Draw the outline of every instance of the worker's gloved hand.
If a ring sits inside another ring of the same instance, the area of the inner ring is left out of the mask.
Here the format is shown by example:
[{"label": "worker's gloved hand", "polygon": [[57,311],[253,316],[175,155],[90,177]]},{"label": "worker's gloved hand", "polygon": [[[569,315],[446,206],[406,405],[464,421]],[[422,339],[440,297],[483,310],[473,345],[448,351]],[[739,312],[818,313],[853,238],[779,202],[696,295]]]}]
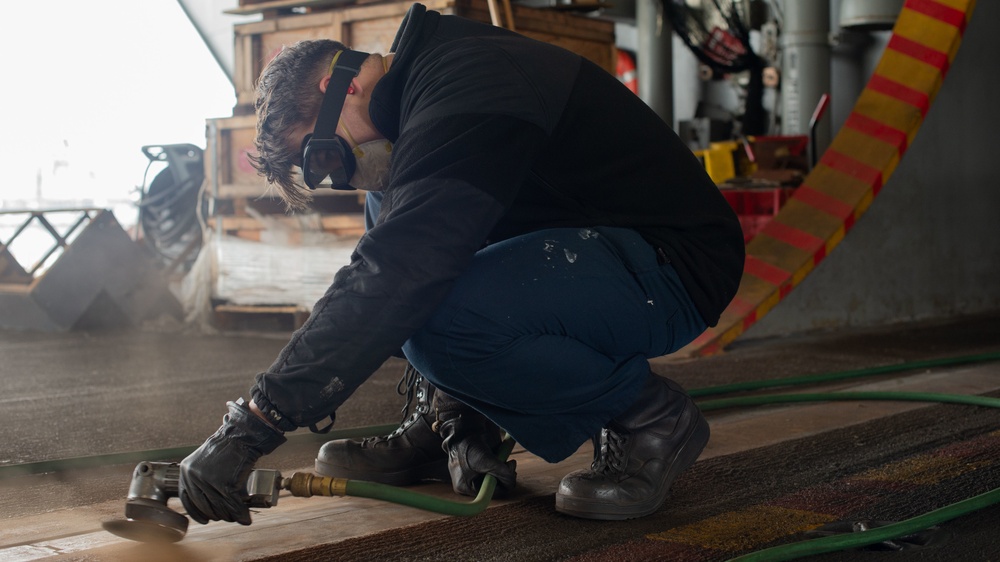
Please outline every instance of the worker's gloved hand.
[{"label": "worker's gloved hand", "polygon": [[229,413],[224,416],[222,426],[197,449],[180,463],[179,497],[189,516],[203,525],[212,520],[220,520],[249,525],[251,521],[247,500],[246,484],[253,467],[260,457],[271,452],[287,440],[281,432],[253,413],[242,400],[228,403]]},{"label": "worker's gloved hand", "polygon": [[443,438],[442,448],[448,453],[448,466],[452,479],[453,489],[461,495],[476,496],[486,474],[493,475],[497,481],[497,490],[500,495],[510,491],[516,486],[516,461],[501,462],[497,457],[497,453],[487,444],[486,432],[491,430],[478,420],[470,420],[460,414],[454,417],[442,419],[439,415],[438,431]]}]

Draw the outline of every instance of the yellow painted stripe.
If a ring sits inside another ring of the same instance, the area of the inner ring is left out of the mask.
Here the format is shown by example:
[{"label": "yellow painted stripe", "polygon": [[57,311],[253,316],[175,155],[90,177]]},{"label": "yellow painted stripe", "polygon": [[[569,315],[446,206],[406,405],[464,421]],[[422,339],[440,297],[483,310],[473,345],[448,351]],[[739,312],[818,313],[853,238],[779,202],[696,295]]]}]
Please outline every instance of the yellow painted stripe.
[{"label": "yellow painted stripe", "polygon": [[[827,238],[830,232],[835,230],[843,223],[834,217],[800,201],[792,199],[783,207],[781,213],[773,220],[780,220],[786,224],[823,239]],[[751,251],[750,246],[757,243],[756,239],[752,239],[747,250]],[[754,245],[753,253],[757,251]]]},{"label": "yellow painted stripe", "polygon": [[878,92],[866,89],[861,93],[853,111],[907,133],[907,146],[911,145],[914,137],[923,121],[923,117],[919,111],[912,106]]},{"label": "yellow painted stripe", "polygon": [[[715,327],[679,353],[704,354],[719,352],[772,309],[815,268],[816,263],[830,253],[844,238],[851,227],[870,207],[878,192],[898,166],[901,157],[897,148],[875,137],[851,128],[842,128],[831,142],[830,151],[804,180],[805,191],[798,191],[810,201],[798,201],[794,195],[773,220],[826,241],[824,247],[812,256],[803,256],[801,248],[764,240],[767,236],[757,236],[747,244],[748,262],[759,268],[761,263],[774,265],[792,274],[778,286],[745,275],[737,294],[738,312],[727,310]],[[886,49],[876,67],[872,85],[892,95],[881,93],[867,86],[856,101],[854,112],[903,133],[910,147],[923,121],[923,115],[941,87],[944,74],[933,65],[894,49]],[[969,21],[975,2],[970,0],[935,0],[936,5],[925,0],[906,0],[893,32],[917,45],[946,54],[950,62],[956,54],[964,31],[963,23]],[[960,11],[958,23],[954,25],[921,12],[936,14],[954,23],[956,13],[940,10],[941,6]],[[921,49],[914,48],[910,51],[919,54]]]},{"label": "yellow painted stripe", "polygon": [[902,54],[897,51],[887,49],[875,71],[879,75],[899,83],[905,84],[910,87],[931,94],[932,99],[939,90],[943,82],[943,76],[939,69]]},{"label": "yellow painted stripe", "polygon": [[852,207],[856,205],[863,195],[872,188],[872,184],[849,174],[845,171],[832,168],[821,163],[817,165],[817,169],[822,169],[822,173],[818,174],[815,182],[811,179],[807,179],[806,185],[818,190]]},{"label": "yellow painted stripe", "polygon": [[756,247],[760,253],[755,255],[759,257],[767,257],[767,261],[786,271],[794,271],[807,261],[811,259],[812,253],[794,247],[779,240],[766,236],[760,236]]},{"label": "yellow painted stripe", "polygon": [[844,237],[846,236],[846,229],[843,225],[827,240],[826,249],[826,253],[828,254],[832,252],[838,244],[842,242]]},{"label": "yellow painted stripe", "polygon": [[648,539],[672,542],[701,548],[733,552],[748,550],[790,535],[814,529],[835,520],[831,515],[772,506],[755,506],[744,510],[729,512],[689,525],[678,527],[664,532],[646,535]]},{"label": "yellow painted stripe", "polygon": [[961,36],[953,26],[915,11],[905,10],[900,13],[893,33],[912,40],[949,55],[949,60],[953,61],[959,45]]},{"label": "yellow painted stripe", "polygon": [[811,259],[800,268],[800,269],[796,271],[792,278],[792,286],[798,286],[812,271],[815,268],[816,262]]},{"label": "yellow painted stripe", "polygon": [[901,482],[910,484],[925,485],[935,484],[990,465],[988,461],[971,462],[961,459],[939,456],[921,455],[867,471],[855,477],[860,480],[869,480],[893,482]]},{"label": "yellow painted stripe", "polygon": [[837,136],[838,141],[835,149],[873,168],[883,170],[888,162],[898,160],[898,148],[868,134],[845,127]]}]

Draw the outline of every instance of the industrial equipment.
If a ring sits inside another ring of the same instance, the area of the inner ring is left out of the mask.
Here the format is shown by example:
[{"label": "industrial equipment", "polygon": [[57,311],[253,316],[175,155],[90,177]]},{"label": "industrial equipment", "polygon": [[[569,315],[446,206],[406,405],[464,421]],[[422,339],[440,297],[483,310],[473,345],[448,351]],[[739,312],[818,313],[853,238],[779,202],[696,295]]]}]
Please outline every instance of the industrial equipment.
[{"label": "industrial equipment", "polygon": [[186,272],[194,262],[202,241],[202,229],[198,219],[200,192],[205,178],[202,149],[192,144],[144,145],[141,152],[149,159],[146,175],[154,163],[166,164],[146,186],[145,177],[140,191],[139,210],[139,222],[141,239],[170,272],[181,267]]}]

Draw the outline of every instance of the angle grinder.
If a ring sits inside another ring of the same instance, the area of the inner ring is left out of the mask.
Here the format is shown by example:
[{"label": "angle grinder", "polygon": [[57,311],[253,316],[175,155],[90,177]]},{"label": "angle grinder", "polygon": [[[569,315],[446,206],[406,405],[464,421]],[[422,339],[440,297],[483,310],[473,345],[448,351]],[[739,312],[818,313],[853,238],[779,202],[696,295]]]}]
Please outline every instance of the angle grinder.
[{"label": "angle grinder", "polygon": [[[124,538],[141,542],[170,543],[180,541],[185,536],[189,522],[186,516],[167,507],[169,498],[179,496],[179,463],[151,462],[143,461],[138,464],[134,470],[125,507],[125,519],[103,522],[102,526],[105,530]],[[291,478],[283,478],[279,471],[268,469],[256,469],[251,472],[247,485],[247,505],[251,508],[268,508],[277,505],[280,491],[287,490],[296,497],[327,496],[346,496],[346,479],[322,477],[306,473],[294,473]]]}]

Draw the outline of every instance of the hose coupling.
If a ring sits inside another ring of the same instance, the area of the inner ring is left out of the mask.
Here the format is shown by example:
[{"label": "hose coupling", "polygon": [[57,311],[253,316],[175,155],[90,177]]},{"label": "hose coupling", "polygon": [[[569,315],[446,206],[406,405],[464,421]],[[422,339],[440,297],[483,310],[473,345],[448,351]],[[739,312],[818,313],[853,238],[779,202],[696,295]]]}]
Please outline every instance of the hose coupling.
[{"label": "hose coupling", "polygon": [[281,487],[291,492],[294,497],[328,496],[347,496],[347,479],[343,478],[325,477],[309,473],[296,472],[289,478],[283,478]]}]

